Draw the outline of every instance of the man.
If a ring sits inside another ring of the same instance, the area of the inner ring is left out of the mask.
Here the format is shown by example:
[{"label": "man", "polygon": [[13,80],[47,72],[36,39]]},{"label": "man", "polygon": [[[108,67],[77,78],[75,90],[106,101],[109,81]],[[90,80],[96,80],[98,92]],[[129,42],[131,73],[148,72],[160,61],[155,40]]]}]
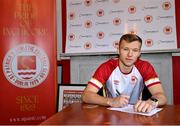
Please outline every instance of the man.
[{"label": "man", "polygon": [[[134,110],[138,112],[149,112],[156,107],[165,105],[167,101],[165,94],[160,81],[152,65],[146,61],[140,60],[142,40],[139,36],[132,34],[126,34],[121,37],[119,44],[119,58],[113,58],[102,64],[99,67],[96,71],[93,76],[88,83],[88,84],[82,95],[82,100],[86,103],[97,104],[105,106],[118,107],[122,107],[128,104],[134,104]],[[146,100],[141,100],[141,95],[144,88],[146,86],[152,96],[152,97]],[[107,97],[100,96],[96,93],[104,86],[106,90]]]}]

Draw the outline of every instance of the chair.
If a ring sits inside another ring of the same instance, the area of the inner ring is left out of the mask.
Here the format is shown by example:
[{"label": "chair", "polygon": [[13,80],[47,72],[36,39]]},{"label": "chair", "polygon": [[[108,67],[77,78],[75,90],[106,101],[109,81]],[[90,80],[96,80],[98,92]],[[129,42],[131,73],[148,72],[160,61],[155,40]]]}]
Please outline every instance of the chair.
[{"label": "chair", "polygon": [[152,96],[147,87],[145,85],[144,88],[142,92],[142,100],[146,100],[152,97]]}]

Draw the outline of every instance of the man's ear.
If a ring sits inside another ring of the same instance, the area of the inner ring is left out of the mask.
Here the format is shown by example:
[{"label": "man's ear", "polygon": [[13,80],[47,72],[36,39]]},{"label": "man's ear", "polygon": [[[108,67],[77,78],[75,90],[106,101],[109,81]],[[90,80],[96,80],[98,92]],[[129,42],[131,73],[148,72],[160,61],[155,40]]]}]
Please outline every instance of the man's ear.
[{"label": "man's ear", "polygon": [[121,53],[120,52],[119,49],[116,50],[117,54]]},{"label": "man's ear", "polygon": [[117,54],[120,54],[119,47],[119,46],[116,48]]}]

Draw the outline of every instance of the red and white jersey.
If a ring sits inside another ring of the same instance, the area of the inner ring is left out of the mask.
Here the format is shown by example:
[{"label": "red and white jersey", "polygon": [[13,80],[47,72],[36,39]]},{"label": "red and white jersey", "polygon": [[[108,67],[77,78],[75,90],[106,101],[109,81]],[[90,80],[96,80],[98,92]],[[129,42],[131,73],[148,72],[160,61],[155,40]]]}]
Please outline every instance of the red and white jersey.
[{"label": "red and white jersey", "polygon": [[117,89],[121,94],[125,94],[130,96],[130,100],[129,103],[132,104],[136,103],[139,98],[144,87],[145,86],[149,87],[154,85],[156,84],[160,84],[160,81],[152,65],[146,61],[141,60],[137,60],[132,69],[130,73],[122,73],[119,67],[119,59],[117,58],[113,58],[102,64],[99,67],[96,71],[93,76],[88,83],[94,86],[99,89],[105,84],[106,89],[108,97],[117,97]]}]

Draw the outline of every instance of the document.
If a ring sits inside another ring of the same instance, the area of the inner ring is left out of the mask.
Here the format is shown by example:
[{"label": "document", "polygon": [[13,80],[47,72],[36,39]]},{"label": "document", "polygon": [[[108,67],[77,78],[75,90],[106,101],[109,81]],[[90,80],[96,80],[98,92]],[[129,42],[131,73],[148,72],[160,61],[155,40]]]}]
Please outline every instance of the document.
[{"label": "document", "polygon": [[134,108],[134,105],[128,104],[127,106],[120,108],[116,108],[112,107],[107,109],[112,110],[124,112],[135,114],[138,114],[147,116],[151,116],[162,110],[162,108],[156,108],[154,109],[150,112],[135,112],[133,106]]}]

